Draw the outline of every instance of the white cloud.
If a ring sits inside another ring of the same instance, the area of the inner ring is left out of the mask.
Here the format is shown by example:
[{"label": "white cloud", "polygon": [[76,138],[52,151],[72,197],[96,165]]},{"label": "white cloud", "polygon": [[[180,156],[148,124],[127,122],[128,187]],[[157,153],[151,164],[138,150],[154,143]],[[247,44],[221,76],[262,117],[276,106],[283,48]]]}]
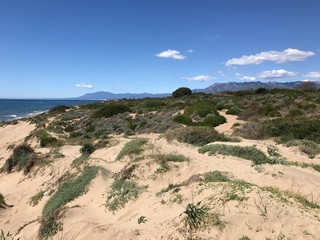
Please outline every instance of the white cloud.
[{"label": "white cloud", "polygon": [[179,51],[175,50],[167,49],[169,50],[167,50],[155,55],[156,57],[165,58],[170,58],[174,59],[181,60],[185,59],[186,57],[182,55]]},{"label": "white cloud", "polygon": [[196,81],[205,82],[210,81],[215,79],[215,78],[209,75],[197,75],[199,76],[191,77],[183,77],[181,78],[189,81]]},{"label": "white cloud", "polygon": [[89,84],[83,83],[78,83],[80,84],[76,84],[75,86],[81,88],[92,89],[93,87],[94,86]]},{"label": "white cloud", "polygon": [[320,78],[320,72],[309,72],[308,74],[304,75],[305,77],[312,78]]},{"label": "white cloud", "polygon": [[240,79],[238,80],[247,81],[255,81],[256,79],[256,77],[248,76],[243,76],[238,78]]},{"label": "white cloud", "polygon": [[224,64],[227,66],[238,65],[242,65],[259,64],[266,61],[270,61],[278,63],[284,63],[290,61],[303,61],[307,58],[312,56],[316,54],[315,53],[310,51],[301,51],[301,50],[289,48],[281,52],[279,51],[266,51],[259,53],[255,55],[248,55],[250,56],[245,55],[240,58],[233,58],[229,60]]},{"label": "white cloud", "polygon": [[285,69],[280,69],[278,70],[274,70],[261,72],[258,76],[261,78],[266,79],[285,78],[288,77],[292,77],[296,76],[296,73],[284,70]]},{"label": "white cloud", "polygon": [[190,49],[186,52],[191,53],[195,52],[193,51],[195,50]]}]

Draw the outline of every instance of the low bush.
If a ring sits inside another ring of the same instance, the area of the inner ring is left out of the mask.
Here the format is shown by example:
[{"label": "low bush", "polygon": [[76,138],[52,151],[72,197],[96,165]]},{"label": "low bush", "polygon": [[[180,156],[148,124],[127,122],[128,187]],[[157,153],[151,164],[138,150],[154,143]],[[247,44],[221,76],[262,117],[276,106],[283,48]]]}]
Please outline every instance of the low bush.
[{"label": "low bush", "polygon": [[84,144],[82,148],[80,150],[81,153],[85,155],[89,155],[93,153],[95,151],[95,147],[90,143],[85,143],[87,144]]},{"label": "low bush", "polygon": [[296,117],[304,115],[304,112],[299,109],[292,109],[294,110],[290,110],[288,114],[287,113],[286,117]]},{"label": "low bush", "polygon": [[232,139],[224,135],[219,133],[214,129],[210,127],[185,127],[187,128],[178,129],[170,132],[166,134],[166,136],[169,141],[175,139],[180,142],[182,142],[190,144],[199,146],[207,144],[212,142],[219,141],[236,141],[236,139]]},{"label": "low bush", "polygon": [[45,205],[42,212],[42,216],[41,223],[39,231],[39,239],[47,239],[62,230],[62,223],[58,222],[60,212],[62,207],[69,202],[86,193],[89,185],[93,179],[97,176],[98,172],[98,168],[90,166],[85,166],[81,175],[74,179],[70,179],[62,183],[59,187],[57,191],[48,201]]},{"label": "low bush", "polygon": [[306,140],[310,140],[320,144],[320,119],[316,118],[312,119],[312,118],[301,117],[299,118],[286,118],[276,119],[269,121],[263,123],[263,134],[267,137],[279,137],[282,141],[299,140],[305,139]]},{"label": "low bush", "polygon": [[204,119],[202,124],[200,124],[204,126],[215,127],[219,125],[227,122],[225,117],[220,115],[210,116],[210,115],[208,116]]},{"label": "low bush", "polygon": [[11,156],[6,160],[5,167],[6,171],[10,174],[13,169],[13,168],[17,167],[18,172],[19,171],[24,168],[26,169],[24,173],[28,173],[33,165],[34,165],[35,160],[34,151],[30,146],[24,143],[19,145],[13,149],[13,152]]},{"label": "low bush", "polygon": [[116,159],[117,161],[120,160],[126,156],[137,155],[138,155],[143,152],[143,145],[144,145],[148,142],[147,139],[136,139],[129,142],[125,145],[117,156]]},{"label": "low bush", "polygon": [[70,107],[70,106],[63,105],[59,105],[55,107],[54,107],[49,110],[49,113],[62,113],[71,108]]},{"label": "low bush", "polygon": [[201,116],[199,117],[204,118],[209,114],[219,115],[213,103],[212,102],[204,101],[199,101],[187,107],[186,108],[184,114],[184,115],[188,116],[195,115]]},{"label": "low bush", "polygon": [[186,125],[190,125],[192,123],[192,119],[190,117],[183,115],[178,115],[174,117],[173,120],[174,122]]},{"label": "low bush", "polygon": [[229,155],[245,159],[250,160],[252,161],[254,165],[258,165],[267,163],[270,164],[275,164],[278,162],[274,159],[271,159],[266,156],[262,151],[254,147],[244,147],[227,145],[217,144],[212,144],[214,145],[209,145],[201,147],[198,151],[201,153],[205,153],[208,152],[210,156],[211,155],[216,154]]},{"label": "low bush", "polygon": [[227,175],[219,171],[215,170],[215,171],[205,173],[204,176],[204,181],[205,183],[214,182],[230,182],[231,180]]},{"label": "low bush", "polygon": [[233,115],[239,115],[241,111],[239,107],[235,105],[231,107],[226,111],[226,114]]},{"label": "low bush", "polygon": [[305,153],[306,154],[311,158],[317,157],[315,156],[319,154],[320,154],[320,145],[312,141],[308,140],[293,140],[286,143],[287,146],[297,146],[301,152]]},{"label": "low bush", "polygon": [[129,106],[123,104],[119,104],[111,103],[103,107],[97,111],[92,115],[92,118],[100,118],[104,117],[105,118],[109,118],[113,116],[118,114],[127,112],[131,112],[131,110]]}]

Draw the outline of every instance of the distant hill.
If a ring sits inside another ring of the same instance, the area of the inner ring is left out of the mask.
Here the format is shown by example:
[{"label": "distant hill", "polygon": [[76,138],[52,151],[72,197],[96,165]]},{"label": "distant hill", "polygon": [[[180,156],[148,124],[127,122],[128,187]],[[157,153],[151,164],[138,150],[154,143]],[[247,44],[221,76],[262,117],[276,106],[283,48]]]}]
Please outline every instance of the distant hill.
[{"label": "distant hill", "polygon": [[[303,83],[302,81],[288,82],[265,82],[267,83],[256,81],[258,82],[236,82],[220,83],[216,83],[204,89],[196,89],[192,91],[194,92],[215,93],[226,91],[234,91],[245,90],[261,88],[272,89],[277,88],[288,89],[292,89],[296,88],[299,84]],[[316,84],[317,88],[320,88],[320,82],[313,82]]]},{"label": "distant hill", "polygon": [[81,96],[77,98],[74,99],[79,100],[98,100],[117,99],[121,99],[125,98],[130,99],[149,98],[158,98],[165,97],[170,95],[172,94],[167,93],[161,94],[157,94],[143,93],[139,94],[127,93],[116,94],[108,92],[100,91],[99,92],[89,93]]}]

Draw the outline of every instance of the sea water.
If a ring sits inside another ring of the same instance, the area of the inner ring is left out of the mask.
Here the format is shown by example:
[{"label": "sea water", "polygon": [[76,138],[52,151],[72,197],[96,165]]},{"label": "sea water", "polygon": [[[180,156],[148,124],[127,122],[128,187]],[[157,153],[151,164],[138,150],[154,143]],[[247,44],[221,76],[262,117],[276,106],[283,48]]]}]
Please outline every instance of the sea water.
[{"label": "sea water", "polygon": [[26,100],[16,99],[18,100],[12,99],[0,99],[0,121],[8,121],[17,119],[34,115],[42,113],[47,111],[56,106],[63,105],[71,106],[85,104],[93,103],[95,101],[85,100]]}]

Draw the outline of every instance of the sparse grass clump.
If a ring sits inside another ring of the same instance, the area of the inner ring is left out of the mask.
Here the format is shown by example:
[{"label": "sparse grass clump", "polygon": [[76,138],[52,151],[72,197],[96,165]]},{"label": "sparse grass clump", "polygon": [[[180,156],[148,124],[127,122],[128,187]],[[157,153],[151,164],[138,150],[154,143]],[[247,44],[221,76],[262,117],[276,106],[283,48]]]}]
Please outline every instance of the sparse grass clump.
[{"label": "sparse grass clump", "polygon": [[111,188],[107,193],[107,198],[105,206],[106,206],[108,210],[114,212],[119,209],[124,207],[127,202],[137,199],[142,192],[143,192],[146,187],[147,186],[139,186],[136,182],[127,180],[119,179],[115,181],[112,183]]},{"label": "sparse grass clump", "polygon": [[169,162],[176,162],[174,163],[181,162],[190,162],[190,158],[183,156],[185,155],[175,154],[160,154],[153,156],[154,157],[156,161],[160,166],[156,171],[156,173],[163,173],[168,172],[171,168],[169,164]]},{"label": "sparse grass clump", "polygon": [[215,170],[215,171],[205,173],[204,176],[204,181],[205,183],[214,182],[230,182],[231,180],[227,175],[219,171]]},{"label": "sparse grass clump", "polygon": [[174,131],[172,131],[166,134],[166,136],[169,141],[175,139],[179,141],[180,142],[182,142],[198,146],[201,146],[212,142],[219,141],[227,142],[228,141],[236,141],[236,139],[233,139],[226,136],[217,132],[215,129],[208,127],[185,127],[187,128],[178,129]]},{"label": "sparse grass clump", "polygon": [[43,197],[45,192],[43,191],[41,191],[39,192],[30,198],[30,205],[34,206],[33,207],[35,206],[40,202]]},{"label": "sparse grass clump", "polygon": [[229,155],[245,159],[250,160],[252,161],[254,165],[264,164],[266,163],[270,164],[274,164],[278,162],[274,159],[271,159],[266,156],[262,151],[254,147],[246,147],[234,146],[218,144],[212,144],[214,145],[209,145],[201,147],[199,150],[200,153],[204,153],[208,152],[210,156],[211,155],[216,154]]},{"label": "sparse grass clump", "polygon": [[125,145],[117,156],[116,159],[117,161],[120,160],[126,156],[137,155],[138,155],[143,152],[143,145],[144,145],[148,142],[147,139],[136,139],[129,142]]}]

